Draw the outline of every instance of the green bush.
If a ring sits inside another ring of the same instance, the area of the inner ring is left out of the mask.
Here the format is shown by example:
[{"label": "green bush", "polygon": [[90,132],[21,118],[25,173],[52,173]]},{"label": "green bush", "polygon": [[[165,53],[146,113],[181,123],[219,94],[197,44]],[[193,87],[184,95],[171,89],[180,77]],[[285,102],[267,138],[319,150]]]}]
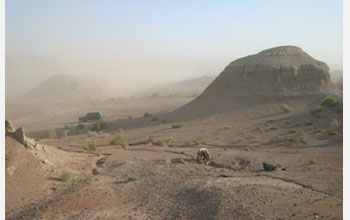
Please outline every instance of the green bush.
[{"label": "green bush", "polygon": [[107,128],[107,122],[103,121],[99,121],[94,124],[93,125],[91,129],[91,131],[95,131],[97,132],[106,128]]},{"label": "green bush", "polygon": [[164,140],[163,140],[159,138],[159,139],[156,140],[156,144],[160,146],[165,146],[165,144]]},{"label": "green bush", "polygon": [[295,143],[301,143],[306,144],[307,143],[307,139],[302,137],[294,137],[296,138],[292,138],[291,142],[292,141]]},{"label": "green bush", "polygon": [[338,136],[339,134],[339,132],[337,131],[333,131],[329,132],[329,135],[334,136]]},{"label": "green bush", "polygon": [[89,152],[94,151],[96,151],[96,142],[93,140],[88,142],[88,146],[87,146],[83,148]]},{"label": "green bush", "polygon": [[312,125],[313,124],[311,120],[309,121],[308,121],[304,124],[307,126]]},{"label": "green bush", "polygon": [[55,139],[56,137],[56,131],[53,129],[48,129],[50,130],[46,130],[42,136],[41,138],[44,139]]},{"label": "green bush", "polygon": [[246,151],[250,151],[254,149],[253,146],[249,145],[248,145],[243,149]]},{"label": "green bush", "polygon": [[315,128],[314,133],[322,133],[326,130],[322,128],[318,128],[320,129],[316,129]]},{"label": "green bush", "polygon": [[264,128],[260,126],[258,126],[257,129],[258,131],[263,132],[264,132]]},{"label": "green bush", "polygon": [[278,130],[280,128],[277,126],[273,126],[269,129],[272,130]]},{"label": "green bush", "polygon": [[310,160],[309,163],[309,165],[313,165],[317,163],[317,161],[315,160]]},{"label": "green bush", "polygon": [[173,139],[171,137],[169,138],[166,140],[165,141],[165,145],[167,146],[171,146],[169,145],[173,144]]},{"label": "green bush", "polygon": [[151,117],[153,115],[151,113],[147,112],[144,113],[144,118]]},{"label": "green bush", "polygon": [[70,130],[68,131],[72,130],[71,127],[70,127],[67,125],[65,125],[63,129],[66,130]]},{"label": "green bush", "polygon": [[310,114],[314,116],[315,115],[321,112],[322,112],[322,108],[317,108],[319,109],[312,110],[311,109]]},{"label": "green bush", "polygon": [[201,144],[204,140],[205,139],[201,136],[198,136],[195,141],[196,146],[197,145],[201,145]]},{"label": "green bush", "polygon": [[329,96],[325,97],[325,98],[321,100],[321,106],[331,107],[336,106],[340,105],[339,104],[339,101],[337,100],[338,99],[332,96]]},{"label": "green bush", "polygon": [[129,145],[128,141],[122,136],[120,135],[116,135],[112,141],[111,142],[112,145],[119,145],[124,149],[126,149]]},{"label": "green bush", "polygon": [[136,176],[132,176],[128,178],[129,183],[131,181],[137,181],[140,179]]},{"label": "green bush", "polygon": [[158,119],[156,118],[152,118],[151,121],[156,121]]},{"label": "green bush", "polygon": [[149,142],[153,143],[151,144],[156,143],[156,141],[155,136],[149,136],[148,141]]},{"label": "green bush", "polygon": [[68,182],[71,178],[71,176],[72,176],[70,172],[64,171],[60,176],[60,180],[64,182]]},{"label": "green bush", "polygon": [[224,126],[225,131],[226,130],[229,130],[233,128],[230,124],[229,126]]},{"label": "green bush", "polygon": [[289,113],[294,111],[294,109],[290,107],[286,104],[281,104],[280,107],[281,110],[286,113]]},{"label": "green bush", "polygon": [[176,129],[184,127],[186,125],[182,122],[176,122],[178,123],[173,123],[171,128],[174,129]]},{"label": "green bush", "polygon": [[163,119],[161,122],[161,124],[166,124],[167,123],[167,119]]},{"label": "green bush", "polygon": [[63,136],[66,137],[71,131],[72,130],[68,130],[64,129],[63,132]]},{"label": "green bush", "polygon": [[81,130],[85,128],[85,125],[80,123],[80,125],[79,123],[76,127],[76,130]]}]

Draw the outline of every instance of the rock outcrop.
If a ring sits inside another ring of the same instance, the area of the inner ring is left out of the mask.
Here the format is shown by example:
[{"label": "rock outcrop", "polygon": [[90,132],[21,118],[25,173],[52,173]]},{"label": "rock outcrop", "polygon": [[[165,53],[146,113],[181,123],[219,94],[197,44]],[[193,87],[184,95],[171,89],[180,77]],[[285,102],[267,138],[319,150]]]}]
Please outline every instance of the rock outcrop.
[{"label": "rock outcrop", "polygon": [[326,63],[316,60],[303,51],[302,49],[294,46],[283,46],[265,50],[257,54],[238,59],[229,64],[224,70],[207,89],[203,92],[202,96],[213,95],[219,95],[245,97],[254,96],[292,96],[322,94],[336,94],[338,89],[331,83],[330,78],[329,68]]},{"label": "rock outcrop", "polygon": [[18,142],[23,145],[27,148],[33,149],[34,148],[42,148],[36,141],[30,138],[26,137],[25,132],[23,127],[20,127],[16,129],[11,122],[12,121],[6,120],[5,123],[5,132],[6,136],[9,136],[13,138]]},{"label": "rock outcrop", "polygon": [[5,120],[5,130],[6,134],[8,132],[15,132],[16,129],[15,128],[11,122],[9,120]]}]

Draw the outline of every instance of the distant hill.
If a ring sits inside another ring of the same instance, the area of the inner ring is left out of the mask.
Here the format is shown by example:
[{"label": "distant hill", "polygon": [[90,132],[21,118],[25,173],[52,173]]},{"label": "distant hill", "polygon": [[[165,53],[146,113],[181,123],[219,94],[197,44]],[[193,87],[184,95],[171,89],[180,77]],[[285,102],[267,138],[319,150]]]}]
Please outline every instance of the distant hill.
[{"label": "distant hill", "polygon": [[154,86],[152,88],[140,93],[140,94],[153,97],[156,96],[197,96],[204,91],[204,89],[217,77],[215,76],[210,76],[206,75],[200,77],[192,78],[179,81],[169,82],[168,82]]},{"label": "distant hill", "polygon": [[335,83],[336,83],[341,79],[343,78],[343,71],[341,70],[334,70],[330,72],[331,81]]},{"label": "distant hill", "polygon": [[107,96],[110,90],[108,83],[102,78],[97,77],[93,76],[76,76],[65,74],[59,74],[51,77],[44,81],[24,95],[20,100],[22,102],[60,102],[73,101],[95,99],[108,97]]}]

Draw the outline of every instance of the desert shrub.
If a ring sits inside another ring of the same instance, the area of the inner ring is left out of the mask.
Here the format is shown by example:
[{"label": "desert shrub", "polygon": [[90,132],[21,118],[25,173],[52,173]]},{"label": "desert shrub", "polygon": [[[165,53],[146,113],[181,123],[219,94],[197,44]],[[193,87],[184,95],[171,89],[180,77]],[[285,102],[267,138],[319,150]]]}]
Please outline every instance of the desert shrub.
[{"label": "desert shrub", "polygon": [[104,131],[102,130],[100,130],[96,132],[98,136],[99,135],[103,135],[104,133]]},{"label": "desert shrub", "polygon": [[76,127],[76,130],[81,130],[85,128],[85,125],[80,123],[80,125],[79,123]]},{"label": "desert shrub", "polygon": [[156,121],[158,119],[156,118],[152,118],[151,121]]},{"label": "desert shrub", "polygon": [[63,172],[62,172],[60,176],[60,180],[64,182],[68,182],[71,178],[71,176],[72,176],[70,172],[66,171],[65,171]]},{"label": "desert shrub", "polygon": [[144,118],[151,117],[153,115],[151,113],[147,112],[144,113]]},{"label": "desert shrub", "polygon": [[64,129],[63,132],[63,136],[66,137],[71,131],[72,130],[68,130]]},{"label": "desert shrub", "polygon": [[322,117],[319,115],[314,115],[314,118],[320,119]]},{"label": "desert shrub", "polygon": [[317,163],[317,161],[315,160],[310,160],[309,163],[309,165],[313,165]]},{"label": "desert shrub", "polygon": [[104,129],[107,128],[107,122],[103,121],[99,121],[94,124],[93,125],[91,129],[91,131],[96,131],[96,132]]},{"label": "desert shrub", "polygon": [[273,126],[269,129],[272,130],[278,130],[280,128],[277,126]]},{"label": "desert shrub", "polygon": [[275,143],[279,141],[278,138],[271,138],[270,141],[270,143]]},{"label": "desert shrub", "polygon": [[321,100],[321,106],[331,107],[336,106],[340,105],[339,104],[339,101],[337,100],[338,99],[332,96],[329,96],[325,97],[325,98]]},{"label": "desert shrub", "polygon": [[164,140],[163,140],[159,138],[159,139],[156,140],[156,144],[160,146],[165,146],[165,144]]},{"label": "desert shrub", "polygon": [[291,121],[286,121],[285,124],[291,124]]},{"label": "desert shrub", "polygon": [[243,139],[241,138],[237,140],[238,143],[243,141]]},{"label": "desert shrub", "polygon": [[137,181],[140,179],[136,176],[132,176],[128,178],[129,183],[131,181]]},{"label": "desert shrub", "polygon": [[329,135],[334,136],[338,136],[339,134],[339,132],[337,131],[331,131],[330,130]]},{"label": "desert shrub", "polygon": [[156,143],[156,141],[155,136],[149,136],[148,141],[148,142],[155,143]]},{"label": "desert shrub", "polygon": [[326,130],[322,128],[318,128],[320,129],[316,129],[315,128],[314,133],[322,133]]},{"label": "desert shrub", "polygon": [[298,122],[297,121],[296,126],[301,126],[301,124],[302,123]]},{"label": "desert shrub", "polygon": [[173,140],[170,136],[166,141],[165,139],[165,145],[167,146],[171,146],[169,145],[173,144],[174,141]]},{"label": "desert shrub", "polygon": [[68,131],[72,130],[71,127],[70,127],[67,125],[65,125],[63,129],[66,130],[70,130]]},{"label": "desert shrub", "polygon": [[196,146],[197,145],[201,145],[204,140],[205,139],[201,136],[198,136],[195,141]]},{"label": "desert shrub", "polygon": [[161,124],[166,124],[167,123],[167,119],[163,119],[161,122]]},{"label": "desert shrub", "polygon": [[286,104],[281,104],[280,107],[281,110],[286,113],[289,113],[294,111],[295,110]]},{"label": "desert shrub", "polygon": [[52,139],[56,138],[56,131],[53,129],[49,129],[48,131],[47,129],[44,133],[41,138],[46,139]]},{"label": "desert shrub", "polygon": [[84,147],[85,150],[89,152],[94,151],[96,151],[96,142],[94,140],[90,140],[92,141],[89,141],[87,146]]},{"label": "desert shrub", "polygon": [[250,145],[248,145],[243,149],[246,151],[250,151],[254,149],[254,147]]},{"label": "desert shrub", "polygon": [[276,120],[270,120],[266,121],[266,123],[271,123],[275,121]]},{"label": "desert shrub", "polygon": [[121,128],[119,128],[118,131],[119,134],[123,134],[124,132],[125,131]]},{"label": "desert shrub", "polygon": [[302,137],[294,137],[294,139],[293,137],[291,141],[295,143],[301,143],[306,144],[307,143],[307,139]]},{"label": "desert shrub", "polygon": [[287,132],[289,133],[297,133],[297,130],[296,129],[292,129]]},{"label": "desert shrub", "polygon": [[261,132],[264,132],[264,128],[260,126],[259,125],[256,129]]},{"label": "desert shrub", "polygon": [[116,135],[112,141],[111,142],[112,145],[119,145],[124,149],[126,149],[129,145],[128,141],[122,136],[120,135]]},{"label": "desert shrub", "polygon": [[302,136],[304,135],[304,132],[302,131],[297,131],[296,134]]},{"label": "desert shrub", "polygon": [[132,119],[132,115],[129,115],[128,118],[130,121]]},{"label": "desert shrub", "polygon": [[285,135],[287,136],[282,137],[282,141],[291,141],[292,139],[293,138],[289,135]]},{"label": "desert shrub", "polygon": [[310,114],[314,116],[315,115],[321,112],[322,112],[322,108],[317,108],[319,109],[312,110],[311,109]]},{"label": "desert shrub", "polygon": [[311,120],[304,123],[306,124],[304,125],[308,126],[313,124]]},{"label": "desert shrub", "polygon": [[88,131],[88,137],[93,137],[98,135],[99,134],[95,131]]},{"label": "desert shrub", "polygon": [[176,129],[184,127],[186,125],[182,122],[176,122],[178,123],[173,123],[171,128],[174,129]]},{"label": "desert shrub", "polygon": [[224,126],[225,131],[226,130],[229,130],[233,128],[230,124],[229,126]]}]

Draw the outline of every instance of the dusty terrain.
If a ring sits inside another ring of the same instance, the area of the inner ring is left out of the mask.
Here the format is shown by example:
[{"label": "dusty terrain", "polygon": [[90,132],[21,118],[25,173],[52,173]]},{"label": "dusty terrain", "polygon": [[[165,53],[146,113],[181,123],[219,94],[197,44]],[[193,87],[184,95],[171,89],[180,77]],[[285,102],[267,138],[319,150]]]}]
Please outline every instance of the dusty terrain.
[{"label": "dusty terrain", "polygon": [[[188,98],[110,100],[87,103],[72,103],[63,105],[19,106],[6,106],[6,118],[12,121],[15,126],[23,126],[28,137],[39,138],[46,129],[56,129],[57,137],[53,139],[40,139],[38,142],[46,147],[46,152],[40,152],[41,160],[46,156],[58,169],[53,171],[40,168],[40,164],[32,162],[30,167],[16,169],[12,175],[6,172],[6,219],[245,219],[342,219],[343,202],[342,163],[342,113],[338,113],[326,108],[312,116],[309,111],[318,108],[320,99],[316,97],[309,100],[293,100],[287,103],[296,110],[290,113],[283,113],[279,107],[280,99],[270,104],[249,106],[236,112],[222,111],[212,115],[191,120],[177,112],[172,115],[167,113],[192,100]],[[88,133],[94,122],[84,123],[85,128],[78,131],[74,128],[79,124],[77,118],[91,111],[103,111],[108,126],[101,134]],[[197,163],[195,158],[198,147],[205,147],[211,152],[213,159],[209,166]],[[125,149],[118,145],[110,145],[111,140],[117,133],[128,140],[130,146]],[[268,172],[263,170],[262,162],[282,165],[286,170]],[[171,138],[172,143],[160,146],[147,141],[151,135],[164,141]],[[68,182],[59,181],[59,174],[63,169],[72,172],[72,179]],[[96,152],[88,152],[82,149],[91,140],[95,140],[97,147]],[[10,138],[6,138],[6,151],[11,151],[17,143]],[[172,129],[172,124],[184,120],[184,128]],[[17,166],[11,158],[6,159],[6,168]],[[65,124],[74,130],[65,136],[62,132]],[[23,149],[12,153],[14,159],[16,153],[21,155],[30,151]],[[153,117],[143,118],[145,112],[153,113]],[[31,157],[37,157],[32,151]],[[336,135],[329,135],[332,131]]]}]

